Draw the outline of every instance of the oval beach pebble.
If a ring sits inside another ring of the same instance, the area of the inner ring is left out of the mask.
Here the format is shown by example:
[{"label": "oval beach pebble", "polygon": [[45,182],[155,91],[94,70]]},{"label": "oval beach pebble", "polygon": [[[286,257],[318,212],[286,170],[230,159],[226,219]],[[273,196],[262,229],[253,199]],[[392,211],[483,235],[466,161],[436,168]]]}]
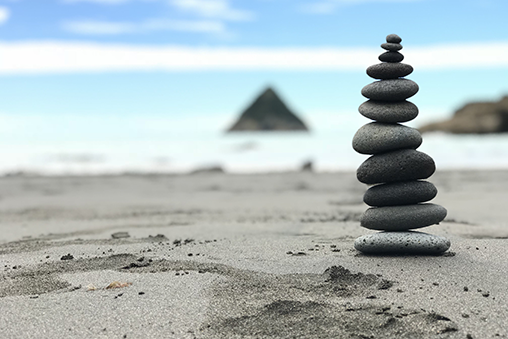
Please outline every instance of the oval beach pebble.
[{"label": "oval beach pebble", "polygon": [[379,101],[369,100],[360,105],[359,112],[364,116],[370,119],[380,122],[392,123],[401,122],[406,122],[415,119],[419,112],[417,106],[411,102],[407,101],[393,102]]},{"label": "oval beach pebble", "polygon": [[391,51],[398,51],[402,49],[404,47],[400,44],[398,43],[394,43],[389,42],[381,44],[381,47],[386,50]]},{"label": "oval beach pebble", "polygon": [[366,191],[363,200],[367,205],[376,207],[402,205],[415,204],[432,200],[437,194],[437,189],[432,183],[425,181],[407,181],[405,182],[399,182],[384,184],[373,186]]},{"label": "oval beach pebble", "polygon": [[386,42],[391,43],[400,43],[402,41],[401,37],[396,34],[390,34],[386,36]]},{"label": "oval beach pebble", "polygon": [[425,153],[410,149],[404,149],[385,153],[373,155],[363,162],[357,170],[357,177],[360,182],[367,184],[374,184],[390,182],[409,181],[411,180],[426,179],[434,173],[435,169],[435,164],[432,158]]},{"label": "oval beach pebble", "polygon": [[449,249],[451,244],[449,240],[443,237],[420,232],[414,232],[408,231],[406,232],[383,232],[362,236],[356,239],[354,245],[357,250],[367,254],[409,254],[432,255],[437,255],[441,254]]},{"label": "oval beach pebble", "polygon": [[381,61],[384,62],[388,62],[392,63],[401,62],[404,58],[403,54],[396,52],[389,51],[384,53],[383,53],[377,58]]},{"label": "oval beach pebble", "polygon": [[441,222],[446,217],[447,211],[443,206],[429,203],[421,204],[394,206],[376,207],[370,208],[364,212],[360,219],[361,226],[372,230],[401,231],[425,227]]},{"label": "oval beach pebble", "polygon": [[371,78],[378,79],[394,79],[407,76],[413,72],[413,67],[407,64],[401,63],[380,63],[371,66],[367,68],[367,73]]},{"label": "oval beach pebble", "polygon": [[418,85],[414,82],[408,79],[389,79],[387,80],[377,81],[365,86],[361,91],[361,94],[366,97],[373,100],[388,101],[401,101],[413,96],[417,93],[419,89]]},{"label": "oval beach pebble", "polygon": [[391,124],[375,122],[364,125],[358,130],[353,139],[353,147],[358,153],[365,154],[375,154],[382,153],[399,149],[416,149],[422,144],[422,138],[420,132],[416,129],[398,124]]}]

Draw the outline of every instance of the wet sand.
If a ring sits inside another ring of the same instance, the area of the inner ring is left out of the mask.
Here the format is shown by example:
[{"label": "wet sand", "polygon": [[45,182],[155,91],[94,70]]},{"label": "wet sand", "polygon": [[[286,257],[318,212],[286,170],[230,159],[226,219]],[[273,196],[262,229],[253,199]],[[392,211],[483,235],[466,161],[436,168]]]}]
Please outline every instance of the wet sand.
[{"label": "wet sand", "polygon": [[[452,242],[452,248],[443,256],[365,256],[353,249],[355,237],[371,232],[359,226],[359,216],[367,207],[361,202],[365,186],[357,182],[354,173],[313,174],[297,173],[254,175],[213,174],[82,177],[33,177],[13,176],[0,179],[0,326],[3,338],[506,338],[508,313],[508,229],[506,203],[508,195],[508,171],[440,171],[431,178],[440,193],[433,201],[449,209],[445,221],[423,231],[448,237]],[[113,282],[122,282],[119,288],[105,288]]]}]

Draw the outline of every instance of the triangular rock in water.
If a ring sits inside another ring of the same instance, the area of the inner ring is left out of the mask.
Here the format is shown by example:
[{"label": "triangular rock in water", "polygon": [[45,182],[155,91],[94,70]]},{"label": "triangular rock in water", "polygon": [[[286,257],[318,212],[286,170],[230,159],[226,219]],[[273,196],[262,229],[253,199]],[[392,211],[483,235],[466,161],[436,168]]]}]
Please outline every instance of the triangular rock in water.
[{"label": "triangular rock in water", "polygon": [[243,113],[227,132],[246,131],[308,131],[308,129],[302,121],[292,112],[288,108],[272,88],[267,88]]}]

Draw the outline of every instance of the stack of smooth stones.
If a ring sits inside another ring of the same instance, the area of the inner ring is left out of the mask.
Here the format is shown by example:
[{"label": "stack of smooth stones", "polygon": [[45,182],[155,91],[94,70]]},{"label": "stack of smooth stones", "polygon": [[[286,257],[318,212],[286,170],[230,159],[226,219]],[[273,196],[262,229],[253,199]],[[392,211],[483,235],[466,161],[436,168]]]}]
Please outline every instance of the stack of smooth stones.
[{"label": "stack of smooth stones", "polygon": [[353,149],[362,154],[372,155],[357,169],[357,177],[360,182],[373,186],[368,189],[364,196],[364,202],[371,207],[361,216],[361,226],[373,230],[384,231],[357,238],[354,245],[356,249],[367,254],[423,254],[436,255],[445,252],[451,246],[448,239],[438,236],[410,230],[423,228],[441,222],[447,214],[446,209],[436,204],[426,203],[436,197],[437,189],[433,184],[423,180],[429,178],[435,172],[435,164],[432,158],[426,154],[415,150],[422,144],[422,138],[418,130],[400,124],[414,119],[418,114],[418,108],[412,103],[406,100],[416,94],[420,88],[415,82],[402,78],[412,73],[412,66],[402,63],[404,56],[398,51],[402,49],[400,37],[391,33],[381,47],[387,51],[379,56],[380,63],[367,68],[367,74],[374,79],[381,79],[362,88],[362,95],[370,99],[359,106],[359,112],[366,117],[375,121],[365,125],[358,130],[353,139]]}]

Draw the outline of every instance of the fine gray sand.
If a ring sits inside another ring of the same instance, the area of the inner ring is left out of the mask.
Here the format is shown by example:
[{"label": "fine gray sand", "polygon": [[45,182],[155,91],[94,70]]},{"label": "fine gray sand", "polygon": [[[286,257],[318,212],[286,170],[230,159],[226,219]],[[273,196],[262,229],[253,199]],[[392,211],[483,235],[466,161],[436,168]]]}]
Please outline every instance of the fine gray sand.
[{"label": "fine gray sand", "polygon": [[[317,174],[297,173],[254,175],[209,174],[84,177],[33,177],[13,176],[0,179],[0,338],[508,338],[508,225],[507,221],[508,171],[440,171],[430,179],[440,191],[434,202],[448,208],[448,216],[440,225],[424,228],[425,232],[448,237],[453,245],[444,256],[365,256],[353,249],[354,238],[373,232],[359,227],[359,216],[368,207],[361,202],[366,186],[357,181],[354,173]],[[119,282],[120,288],[105,289],[112,282]]]}]

